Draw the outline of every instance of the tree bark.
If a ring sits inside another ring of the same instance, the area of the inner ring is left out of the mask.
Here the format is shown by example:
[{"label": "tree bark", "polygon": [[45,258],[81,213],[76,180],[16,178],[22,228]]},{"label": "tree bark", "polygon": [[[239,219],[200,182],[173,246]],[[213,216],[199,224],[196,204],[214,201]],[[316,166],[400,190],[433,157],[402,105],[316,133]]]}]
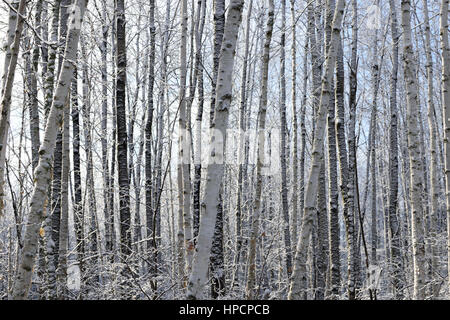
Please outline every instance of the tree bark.
[{"label": "tree bark", "polygon": [[412,237],[414,272],[414,299],[421,300],[425,298],[425,255],[423,214],[424,214],[422,198],[423,190],[423,170],[420,149],[419,134],[420,132],[417,115],[419,111],[418,86],[416,77],[417,73],[417,67],[414,56],[411,38],[411,5],[410,0],[402,0],[401,4],[402,16],[403,42],[403,65],[407,96],[407,113],[406,117],[407,127],[407,141],[410,160],[409,159],[410,175],[410,195],[412,214]]},{"label": "tree bark", "polygon": [[389,99],[390,109],[389,144],[389,191],[389,222],[391,242],[392,280],[393,278],[394,296],[399,300],[404,297],[404,287],[402,274],[403,270],[401,252],[401,243],[400,232],[401,230],[397,215],[398,199],[398,143],[397,124],[398,120],[397,107],[397,85],[398,63],[399,40],[397,16],[394,1],[390,0],[391,29],[393,58],[393,67],[391,72],[390,87],[390,95]]},{"label": "tree bark", "polygon": [[256,178],[256,186],[253,207],[253,215],[251,218],[251,226],[248,253],[247,270],[246,298],[251,301],[257,297],[256,287],[256,255],[257,241],[259,234],[259,226],[261,214],[262,172],[262,168],[264,163],[265,147],[265,129],[267,105],[268,78],[268,74],[270,55],[270,46],[272,37],[274,21],[274,0],[269,0],[268,5],[267,22],[265,32],[265,36],[261,66],[261,85],[259,102],[258,121],[257,151]]},{"label": "tree bark", "polygon": [[5,43],[6,47],[5,57],[3,71],[1,92],[0,121],[0,216],[3,216],[4,202],[4,190],[3,188],[5,184],[4,177],[6,150],[8,136],[12,91],[20,46],[24,21],[23,16],[26,10],[26,0],[20,0],[17,7],[17,3],[16,1],[17,14],[14,9],[10,9],[7,36]]},{"label": "tree bark", "polygon": [[[44,212],[47,201],[47,189],[51,179],[50,174],[51,160],[55,146],[57,131],[57,126],[62,124],[62,116],[69,88],[70,81],[73,76],[73,62],[76,56],[76,51],[79,39],[81,23],[87,2],[86,0],[77,0],[74,6],[71,10],[70,22],[63,62],[61,72],[59,76],[52,104],[48,118],[43,141],[40,148],[39,155],[39,163],[35,171],[35,177],[34,188],[30,204],[30,212],[24,238],[24,246],[21,256],[21,260],[15,281],[12,295],[13,299],[26,299],[31,283],[32,270],[37,249],[40,225],[44,217]],[[79,10],[74,10],[77,6]]]},{"label": "tree bark", "polygon": [[[445,179],[446,201],[447,225],[447,235],[448,265],[449,275],[450,273],[450,50],[448,36],[448,18],[449,0],[443,0],[441,5],[440,18],[440,37],[441,45],[442,65],[442,69],[441,73],[442,77],[442,100],[443,110],[444,142],[445,168]],[[450,277],[447,284],[450,288]]]},{"label": "tree bark", "polygon": [[[117,163],[119,190],[120,237],[120,262],[127,265],[131,254],[131,231],[129,183],[127,145],[128,145],[127,133],[126,110],[126,73],[127,63],[125,31],[125,11],[124,0],[115,0],[116,24],[116,48],[117,52],[116,63],[116,107],[116,123],[117,145]],[[130,298],[129,286],[131,281],[129,267],[125,266],[122,270],[123,280],[122,293],[122,297],[126,299]]]},{"label": "tree bark", "polygon": [[[202,206],[202,212],[199,231],[199,237],[188,286],[187,298],[192,299],[200,298],[202,289],[206,281],[207,270],[218,206],[220,201],[219,196],[219,190],[223,175],[224,167],[223,163],[217,163],[217,157],[223,156],[223,151],[217,150],[211,150],[208,164],[205,188],[204,203]],[[214,121],[211,126],[211,136],[210,143],[214,145],[215,135],[219,132],[225,140],[225,131],[227,127],[229,107],[231,102],[232,93],[231,95],[232,76],[237,38],[240,24],[243,5],[243,0],[232,0],[228,8],[227,18],[224,30],[223,42],[219,62],[217,87],[216,88],[216,95],[215,114]]]},{"label": "tree bark", "polygon": [[320,165],[323,160],[324,134],[327,108],[330,100],[330,83],[332,80],[333,71],[336,59],[337,42],[340,35],[340,31],[345,3],[343,0],[338,0],[332,24],[332,30],[330,42],[330,48],[326,54],[325,67],[325,72],[322,78],[321,95],[317,118],[317,122],[313,146],[311,166],[305,196],[305,207],[302,219],[302,229],[298,242],[297,249],[294,261],[294,268],[290,285],[288,300],[300,299],[306,287],[306,257],[313,221],[313,215],[315,211],[315,204],[318,187],[318,180],[320,172]]}]

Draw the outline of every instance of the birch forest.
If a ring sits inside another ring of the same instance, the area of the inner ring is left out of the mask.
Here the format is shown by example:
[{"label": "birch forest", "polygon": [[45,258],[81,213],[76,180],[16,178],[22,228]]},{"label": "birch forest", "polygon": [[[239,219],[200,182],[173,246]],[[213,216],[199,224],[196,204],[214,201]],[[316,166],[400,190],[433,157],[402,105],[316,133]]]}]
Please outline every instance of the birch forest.
[{"label": "birch forest", "polygon": [[449,0],[0,0],[1,69],[0,114],[0,300],[450,300],[450,77]]}]

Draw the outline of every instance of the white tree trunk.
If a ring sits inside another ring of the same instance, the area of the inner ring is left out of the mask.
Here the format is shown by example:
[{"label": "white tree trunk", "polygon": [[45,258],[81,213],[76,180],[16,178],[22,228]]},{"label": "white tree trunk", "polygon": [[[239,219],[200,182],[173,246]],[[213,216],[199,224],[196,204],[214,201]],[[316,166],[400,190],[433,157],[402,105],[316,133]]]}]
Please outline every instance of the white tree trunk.
[{"label": "white tree trunk", "polygon": [[5,56],[1,88],[0,125],[0,216],[2,216],[4,207],[4,190],[3,188],[5,183],[4,178],[4,173],[6,150],[9,125],[11,102],[12,89],[14,81],[15,71],[17,65],[18,55],[20,47],[20,42],[22,37],[23,23],[23,19],[22,17],[25,12],[26,6],[26,0],[21,0],[17,9],[17,4],[11,6],[17,10],[19,17],[14,10],[10,9],[8,28],[5,44]]},{"label": "white tree trunk", "polygon": [[71,9],[70,18],[70,22],[62,68],[58,80],[52,104],[45,129],[44,138],[39,151],[39,163],[35,171],[35,175],[34,188],[30,204],[30,211],[26,227],[24,238],[24,243],[20,263],[15,280],[13,290],[13,299],[26,299],[31,285],[31,280],[38,244],[39,230],[41,223],[45,217],[44,215],[47,204],[47,190],[51,180],[51,164],[57,135],[58,127],[62,125],[62,121],[63,109],[66,105],[66,98],[68,94],[74,67],[73,62],[76,58],[76,53],[78,45],[81,24],[87,3],[87,0],[77,0]]},{"label": "white tree trunk", "polygon": [[247,266],[248,270],[247,275],[246,294],[246,298],[250,300],[255,299],[256,275],[256,260],[257,240],[259,232],[259,222],[261,214],[261,208],[262,176],[261,172],[264,161],[265,131],[266,113],[267,107],[268,75],[268,71],[270,55],[270,45],[272,37],[274,18],[274,4],[273,0],[268,0],[268,12],[267,23],[265,33],[265,39],[262,58],[261,71],[261,89],[259,105],[259,109],[258,140],[256,144],[257,150],[256,179],[256,187],[253,205],[253,215],[251,218],[251,225]]},{"label": "white tree trunk", "polygon": [[317,118],[317,123],[313,145],[311,166],[307,183],[305,197],[305,207],[302,220],[302,229],[298,240],[297,249],[294,261],[294,267],[289,292],[288,299],[292,300],[301,299],[302,293],[306,288],[305,286],[307,251],[311,234],[315,210],[315,204],[317,197],[319,176],[321,164],[323,160],[323,152],[327,109],[331,94],[330,89],[330,83],[333,78],[334,65],[335,67],[337,42],[340,32],[342,20],[345,4],[345,0],[338,0],[336,7],[332,25],[332,30],[329,50],[326,54],[324,73],[322,80],[321,96]]},{"label": "white tree trunk", "polygon": [[402,16],[403,42],[403,65],[407,96],[407,112],[406,116],[407,128],[407,139],[409,155],[410,159],[409,163],[410,171],[410,195],[412,214],[411,222],[412,228],[412,233],[414,280],[414,298],[421,300],[425,298],[425,255],[423,215],[424,214],[422,198],[423,190],[423,176],[422,159],[420,149],[420,130],[418,121],[419,105],[417,76],[417,66],[414,56],[411,38],[411,8],[410,0],[402,0],[401,4]]},{"label": "white tree trunk", "polygon": [[291,31],[292,35],[291,52],[292,61],[291,72],[291,77],[292,87],[291,92],[293,132],[292,131],[293,138],[292,142],[293,146],[292,151],[292,202],[291,227],[292,240],[291,251],[295,253],[295,247],[297,239],[298,209],[298,194],[297,190],[299,185],[298,180],[298,130],[297,103],[296,82],[297,76],[296,71],[297,67],[296,52],[296,29],[295,0],[290,0],[291,22]]},{"label": "white tree trunk", "polygon": [[390,177],[389,186],[390,190],[389,197],[389,220],[391,239],[391,245],[392,279],[394,290],[394,294],[397,299],[402,299],[404,295],[403,274],[401,251],[400,226],[397,215],[398,199],[398,141],[397,126],[398,122],[397,101],[397,86],[399,37],[397,26],[397,18],[396,9],[394,4],[394,0],[389,0],[391,20],[391,31],[393,46],[393,65],[390,82],[390,124],[389,169]]},{"label": "white tree trunk", "polygon": [[[430,226],[431,254],[431,273],[433,277],[436,277],[438,269],[437,253],[437,247],[435,241],[436,238],[437,218],[439,211],[439,196],[441,192],[438,177],[438,173],[437,142],[437,124],[435,114],[434,95],[433,62],[431,50],[431,44],[430,25],[427,0],[423,0],[425,31],[425,36],[426,66],[428,87],[427,88],[427,102],[428,106],[427,113],[427,118],[429,127],[430,145],[430,182],[431,190],[430,194],[431,198]],[[437,298],[439,293],[439,285],[433,284],[431,289],[434,297]]]},{"label": "white tree trunk", "polygon": [[286,62],[285,45],[286,31],[285,33],[286,25],[286,0],[282,0],[282,19],[281,34],[280,66],[281,97],[280,106],[280,122],[281,128],[280,133],[281,137],[280,146],[281,182],[281,197],[282,213],[284,220],[284,235],[285,255],[286,271],[289,278],[292,271],[292,258],[290,233],[289,216],[288,197],[287,174],[286,164],[287,160],[286,143],[287,126],[286,121]]},{"label": "white tree trunk", "polygon": [[68,293],[67,290],[67,259],[69,238],[68,225],[68,210],[69,206],[68,203],[69,181],[70,160],[69,149],[69,109],[70,111],[69,100],[67,97],[67,105],[64,109],[63,124],[62,159],[61,195],[61,219],[59,237],[59,259],[57,273],[58,282],[57,287],[58,292],[57,295],[60,300],[66,298]]},{"label": "white tree trunk", "polygon": [[[206,179],[204,199],[201,210],[201,216],[197,247],[196,246],[192,270],[188,284],[187,298],[192,299],[201,298],[202,290],[208,279],[206,279],[217,212],[219,201],[219,190],[223,175],[224,169],[224,164],[219,159],[223,158],[223,150],[210,150]],[[225,140],[228,120],[229,108],[232,96],[232,77],[236,45],[244,1],[242,0],[232,0],[229,5],[228,10],[219,62],[218,77],[216,93],[215,117],[211,128],[221,133]],[[215,144],[215,132],[211,130],[210,145]]]},{"label": "white tree trunk", "polygon": [[[440,16],[440,30],[442,62],[442,95],[444,135],[445,170],[446,207],[447,219],[447,235],[448,265],[449,275],[450,273],[450,51],[448,35],[448,29],[449,25],[448,20],[449,0],[443,0],[442,2]],[[448,279],[448,286],[450,289],[450,276]]]}]

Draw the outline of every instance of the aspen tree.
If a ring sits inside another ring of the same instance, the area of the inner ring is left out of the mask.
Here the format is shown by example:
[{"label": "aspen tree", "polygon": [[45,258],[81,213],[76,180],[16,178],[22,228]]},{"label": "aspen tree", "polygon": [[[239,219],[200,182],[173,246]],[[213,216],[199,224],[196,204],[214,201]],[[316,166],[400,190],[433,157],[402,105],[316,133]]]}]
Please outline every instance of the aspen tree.
[{"label": "aspen tree", "polygon": [[[210,150],[206,179],[204,199],[202,206],[198,241],[195,251],[191,274],[188,283],[187,298],[192,299],[196,299],[201,297],[203,287],[206,283],[207,270],[217,212],[217,208],[219,204],[219,193],[220,183],[223,177],[224,167],[223,163],[217,163],[217,157],[221,157],[223,151],[219,150]],[[235,50],[244,2],[241,0],[232,0],[229,5],[224,30],[223,40],[219,62],[218,74],[216,90],[216,98],[214,122],[211,125],[211,129],[216,129],[211,131],[210,144],[214,144],[215,139],[215,135],[214,131],[221,133],[225,140],[225,131],[227,127],[229,107],[231,102],[232,75],[234,63]]]},{"label": "aspen tree", "polygon": [[397,85],[398,63],[399,40],[396,9],[394,4],[394,0],[389,0],[390,9],[393,64],[390,81],[390,92],[389,101],[390,109],[389,144],[389,170],[390,174],[389,179],[389,222],[391,241],[392,279],[393,277],[394,296],[398,299],[402,299],[404,295],[403,291],[404,289],[402,275],[401,241],[400,236],[401,230],[397,215],[398,199],[398,140],[397,127],[398,123],[397,104]]},{"label": "aspen tree", "polygon": [[56,140],[57,130],[57,126],[62,123],[63,110],[65,106],[66,99],[73,74],[73,65],[72,61],[74,61],[80,33],[80,29],[87,1],[83,0],[77,0],[71,10],[70,21],[62,68],[58,80],[51,108],[47,119],[47,123],[42,144],[39,151],[39,163],[35,170],[35,175],[34,188],[30,204],[30,211],[24,237],[24,246],[21,255],[20,263],[14,283],[13,291],[12,295],[13,299],[27,299],[28,292],[31,284],[31,279],[38,242],[39,232],[40,225],[44,217],[44,212],[47,201],[47,189],[51,179],[50,174],[51,159],[53,154]]},{"label": "aspen tree", "polygon": [[[223,198],[224,190],[223,181],[220,182],[219,197],[219,203],[217,207],[217,212],[214,230],[213,244],[211,249],[210,264],[211,288],[211,295],[214,299],[218,297],[218,295],[223,294],[225,289],[225,278],[223,260],[224,260],[223,253],[223,215],[224,205]],[[223,27],[225,20],[225,0],[217,0],[214,2],[215,18],[215,35],[213,67],[213,83],[217,83],[219,60],[214,59],[220,56],[220,51],[223,39]],[[215,111],[215,107],[211,104],[209,124],[210,124],[210,129],[214,121]],[[223,142],[223,150],[226,150],[225,139]],[[216,98],[212,95],[212,100]],[[224,155],[221,160],[224,161]]]},{"label": "aspen tree", "polygon": [[[45,222],[47,231],[47,265],[48,299],[56,299],[56,274],[58,249],[59,237],[57,233],[59,230],[59,223],[60,219],[58,207],[53,200],[53,195],[58,193],[56,189],[57,184],[60,180],[54,172],[54,166],[59,162],[54,159],[59,157],[58,151],[60,150],[59,146],[61,141],[60,131],[58,127],[58,132],[51,170],[52,177],[49,188],[49,212],[51,212]],[[51,40],[53,45],[49,47],[47,66],[47,72],[44,81],[44,105],[45,119],[47,120],[53,97],[55,86],[55,74],[58,75],[55,69],[57,61],[57,44],[59,40],[59,33],[60,14],[61,0],[55,0],[51,6]]]},{"label": "aspen tree", "polygon": [[80,276],[80,298],[82,298],[84,277],[85,266],[84,261],[84,249],[85,245],[84,238],[84,213],[82,201],[81,170],[80,147],[80,124],[79,115],[78,92],[78,73],[76,65],[75,68],[70,90],[71,100],[71,104],[72,112],[71,110],[72,126],[72,148],[73,170],[73,184],[74,188],[73,205],[73,216],[75,228],[76,246],[77,257],[79,262]]},{"label": "aspen tree", "polygon": [[[50,218],[51,224],[51,232],[50,234],[52,241],[49,242],[49,267],[48,271],[49,281],[49,299],[58,299],[58,267],[60,259],[59,254],[60,250],[61,212],[61,193],[62,171],[62,125],[58,130],[58,132],[53,160],[51,192],[50,194],[51,212]],[[56,76],[61,70],[64,52],[64,46],[67,35],[67,27],[69,14],[68,9],[70,2],[69,0],[62,0],[54,5],[59,7],[54,9],[54,13],[58,13],[59,17],[57,21],[60,22],[56,25],[57,31],[53,30],[57,36],[57,42],[58,46],[54,48]],[[55,86],[54,75],[49,75],[48,82],[52,81],[52,88]],[[47,104],[51,104],[51,96],[48,96]]]},{"label": "aspen tree", "polygon": [[4,202],[4,189],[5,183],[4,176],[6,149],[8,137],[12,92],[15,74],[22,35],[23,25],[24,20],[23,16],[26,10],[26,0],[20,0],[20,2],[14,2],[10,9],[8,21],[8,30],[4,47],[5,55],[1,85],[0,97],[1,99],[0,112],[0,216],[3,216]]},{"label": "aspen tree", "polygon": [[349,109],[350,111],[348,137],[348,163],[347,198],[348,206],[347,217],[344,216],[346,228],[348,251],[348,266],[347,270],[348,276],[348,293],[350,301],[356,297],[356,291],[360,281],[360,255],[359,246],[357,245],[358,233],[357,213],[355,209],[355,202],[357,206],[358,195],[356,189],[357,182],[356,177],[356,141],[355,130],[356,120],[357,98],[357,74],[358,64],[357,60],[358,46],[358,19],[357,0],[352,0],[352,27],[351,56],[349,78]]},{"label": "aspen tree", "polygon": [[105,248],[107,253],[112,252],[112,238],[111,211],[109,197],[109,189],[112,182],[109,172],[108,151],[108,74],[107,57],[108,35],[108,28],[106,0],[102,0],[101,4],[102,36],[99,47],[101,58],[101,139],[101,160],[102,164],[103,192],[103,209],[105,220]]},{"label": "aspen tree", "polygon": [[[84,146],[86,157],[86,185],[87,195],[86,193],[87,203],[86,210],[89,222],[87,242],[89,245],[86,249],[93,257],[98,257],[99,249],[99,242],[98,219],[95,192],[93,153],[92,123],[91,116],[91,89],[92,85],[90,80],[90,76],[92,73],[87,63],[82,63],[82,101],[81,112],[83,123]],[[98,274],[97,264],[96,262],[92,264],[93,271],[89,273],[89,277],[87,279],[89,284],[97,282]],[[80,41],[82,57],[84,61],[88,61],[88,57],[86,49],[87,44],[82,37]]]},{"label": "aspen tree", "polygon": [[242,217],[244,203],[243,199],[244,185],[243,181],[244,177],[245,163],[243,163],[245,158],[245,149],[247,137],[245,134],[246,120],[249,121],[246,117],[248,96],[249,96],[247,85],[249,81],[248,68],[250,29],[250,23],[252,14],[253,0],[250,0],[247,11],[247,19],[245,35],[245,44],[241,83],[240,101],[239,120],[239,136],[238,159],[239,170],[238,175],[238,184],[236,208],[236,252],[234,261],[235,267],[232,285],[234,286],[239,280],[239,267],[241,259],[241,252],[243,240],[243,215]]},{"label": "aspen tree", "polygon": [[204,83],[203,76],[204,72],[203,68],[202,43],[202,36],[205,23],[206,7],[206,0],[198,0],[198,21],[196,25],[195,37],[196,41],[196,70],[198,73],[198,107],[196,121],[196,130],[195,134],[196,144],[196,150],[194,156],[194,167],[193,200],[193,223],[194,237],[197,238],[200,218],[200,193],[201,171],[202,166],[201,163],[201,154],[202,150],[201,145],[201,134],[203,114],[204,98]]},{"label": "aspen tree", "polygon": [[321,95],[317,118],[317,122],[312,154],[312,161],[305,196],[305,207],[302,219],[302,227],[300,236],[298,240],[297,249],[294,261],[294,267],[289,292],[288,299],[300,299],[302,293],[305,289],[306,265],[306,256],[312,229],[313,219],[313,214],[315,210],[315,204],[318,187],[318,181],[323,154],[324,135],[326,115],[326,109],[330,100],[330,84],[336,59],[337,38],[339,37],[343,13],[346,1],[338,0],[336,6],[335,12],[332,24],[332,29],[329,49],[326,53],[324,72],[322,79]]},{"label": "aspen tree", "polygon": [[[51,217],[50,215],[52,229],[51,230],[51,236],[54,244],[53,251],[53,266],[54,270],[49,269],[49,292],[49,297],[59,299],[60,283],[58,274],[60,270],[59,266],[60,260],[60,248],[61,232],[64,227],[61,223],[63,219],[62,214],[62,182],[63,134],[63,127],[61,126],[58,132],[53,162],[53,177],[51,189]],[[66,41],[68,24],[69,13],[68,8],[71,4],[71,0],[62,0],[57,4],[59,7],[58,11],[59,17],[59,22],[57,44],[55,55],[56,75],[60,75],[64,52],[64,45]],[[55,86],[55,82],[51,85]],[[52,81],[56,80],[53,77]]]},{"label": "aspen tree", "polygon": [[251,300],[256,298],[256,259],[257,239],[259,232],[259,226],[261,214],[262,172],[262,167],[264,163],[265,147],[265,131],[267,104],[268,78],[268,74],[270,55],[270,46],[272,38],[274,19],[274,4],[273,0],[268,0],[268,6],[267,21],[266,26],[263,53],[261,63],[261,87],[260,91],[258,116],[259,120],[258,127],[257,155],[256,174],[256,186],[253,207],[253,213],[251,225],[248,253],[247,270],[246,298]]},{"label": "aspen tree", "polygon": [[285,42],[286,34],[286,0],[282,0],[281,33],[281,39],[280,44],[281,48],[280,53],[280,63],[281,67],[280,72],[281,92],[280,111],[280,123],[281,127],[280,134],[281,135],[280,142],[281,183],[281,191],[282,213],[284,221],[284,232],[285,260],[287,276],[290,277],[292,270],[292,255],[291,251],[290,228],[289,218],[288,197],[287,180],[286,157],[286,136],[287,132],[286,125],[286,66]]},{"label": "aspen tree", "polygon": [[296,35],[296,29],[295,0],[290,0],[291,24],[291,32],[292,36],[291,45],[291,57],[292,61],[291,70],[291,78],[292,86],[291,91],[292,117],[293,127],[292,132],[293,138],[292,142],[293,146],[292,151],[292,191],[292,203],[291,226],[291,232],[292,238],[291,247],[292,245],[291,251],[295,253],[295,246],[297,238],[298,210],[298,195],[297,191],[299,186],[298,179],[299,179],[298,172],[299,161],[298,158],[298,127],[297,104],[297,93],[296,86],[297,78],[296,67],[297,69],[296,50],[297,42]]},{"label": "aspen tree", "polygon": [[[435,116],[434,93],[434,83],[433,62],[431,50],[430,21],[429,22],[428,4],[428,0],[423,0],[423,8],[425,28],[425,45],[426,61],[427,83],[427,117],[429,129],[430,145],[430,184],[431,188],[430,193],[431,199],[430,226],[431,248],[431,275],[435,278],[438,267],[437,256],[437,247],[435,243],[437,234],[437,218],[439,210],[439,202],[440,186],[438,182],[438,166],[437,149],[437,120]],[[435,284],[431,288],[434,298],[437,298],[439,293],[439,286]]]},{"label": "aspen tree", "polygon": [[[148,78],[148,97],[147,118],[145,128],[145,206],[147,229],[147,238],[153,237],[152,240],[147,241],[147,253],[155,249],[156,244],[154,240],[155,238],[155,231],[154,218],[155,210],[153,209],[152,196],[152,169],[151,165],[152,153],[152,147],[151,143],[152,133],[152,125],[154,105],[153,95],[155,75],[155,70],[154,66],[155,62],[156,40],[155,37],[156,30],[155,23],[155,0],[150,0],[149,20],[150,44]],[[157,262],[154,261],[157,256],[155,251],[154,254],[149,256],[149,266],[148,266],[153,277],[156,277],[157,271]],[[156,283],[152,281],[151,283]]]},{"label": "aspen tree", "polygon": [[177,166],[178,202],[178,252],[179,274],[182,288],[184,287],[185,267],[190,268],[190,252],[189,245],[192,241],[190,231],[190,214],[189,210],[190,198],[190,187],[186,184],[184,178],[188,179],[188,172],[186,172],[187,167],[185,162],[189,161],[189,152],[186,121],[186,84],[187,68],[186,64],[187,46],[187,23],[188,19],[187,8],[187,0],[182,0],[181,7],[181,34],[180,57],[180,78],[179,101],[180,106],[179,110],[178,127],[179,132],[178,143],[178,162]]},{"label": "aspen tree", "polygon": [[[449,0],[443,0],[441,4],[440,17],[440,37],[442,61],[442,69],[441,73],[442,79],[442,101],[443,109],[442,113],[443,117],[444,135],[445,174],[446,203],[447,223],[447,230],[448,252],[450,253],[450,49],[448,37],[448,20]],[[450,254],[448,256],[448,267],[450,271]],[[450,276],[447,283],[450,288]]]},{"label": "aspen tree", "polygon": [[[61,199],[61,220],[59,238],[59,257],[57,273],[57,295],[59,299],[66,299],[68,294],[67,281],[68,253],[69,251],[68,244],[69,246],[69,229],[68,231],[69,223],[68,211],[69,205],[68,201],[69,185],[69,172],[70,168],[69,157],[69,106],[64,107],[63,120],[62,159]],[[69,103],[69,99],[67,97],[67,104]]]},{"label": "aspen tree", "polygon": [[373,90],[372,97],[371,126],[371,145],[369,146],[371,150],[370,154],[371,158],[371,174],[372,178],[371,199],[371,263],[376,266],[377,263],[377,244],[378,240],[377,227],[377,185],[376,164],[377,150],[376,152],[377,129],[377,103],[379,84],[379,73],[380,65],[378,59],[378,29],[375,29],[373,48],[372,81]]},{"label": "aspen tree", "polygon": [[[38,82],[37,84],[39,61],[39,48],[42,44],[39,36],[34,35],[34,40],[35,46],[32,51],[32,55],[28,55],[27,68],[27,94],[28,108],[30,120],[30,135],[31,143],[32,167],[34,170],[38,163],[38,152],[40,143],[39,128],[39,119]],[[41,31],[42,1],[38,1],[36,4],[35,15],[36,32],[40,35]]]},{"label": "aspen tree", "polygon": [[117,150],[117,164],[119,188],[119,203],[120,225],[120,260],[124,265],[122,271],[123,278],[122,283],[122,288],[123,298],[130,298],[130,293],[128,288],[130,285],[130,273],[128,265],[131,254],[131,231],[129,182],[127,146],[128,142],[127,135],[126,111],[125,107],[126,101],[126,75],[127,61],[125,23],[125,9],[124,0],[115,0],[116,28],[116,79],[115,98],[116,120]]},{"label": "aspen tree", "polygon": [[[340,36],[338,42],[336,69],[335,99],[336,105],[335,113],[336,141],[339,167],[340,181],[340,190],[343,201],[343,205],[344,217],[349,211],[353,212],[352,208],[349,208],[347,187],[348,185],[348,158],[344,125],[345,121],[344,92],[344,67],[342,41]],[[339,215],[332,216],[330,211],[330,283],[331,299],[338,298],[341,279],[340,264],[340,251],[339,247],[340,239]]]},{"label": "aspen tree", "polygon": [[414,299],[425,299],[425,255],[423,215],[424,214],[422,198],[423,188],[423,172],[419,141],[419,127],[417,114],[419,110],[418,87],[416,75],[417,66],[415,61],[411,38],[411,5],[410,0],[402,0],[401,5],[402,14],[403,46],[403,62],[404,76],[406,84],[407,108],[406,120],[407,126],[407,141],[409,157],[410,177],[410,195],[412,214],[411,222],[412,230],[413,261],[414,275]]},{"label": "aspen tree", "polygon": [[[326,188],[326,166],[325,155],[322,161],[319,177],[319,191],[317,201],[317,249],[315,252],[315,262],[316,266],[315,271],[314,285],[315,289],[314,299],[319,300],[323,300],[325,296],[328,265],[328,254],[330,250],[331,238],[329,238],[329,220],[331,220],[331,215],[336,215],[337,195],[337,179],[335,141],[334,113],[335,103],[335,95],[330,93],[330,99],[327,106],[327,130],[328,146],[329,182],[329,197],[328,201],[330,205],[330,215],[328,215]],[[331,31],[331,22],[333,18],[335,7],[335,0],[330,0],[325,11],[325,20],[324,29],[321,25],[317,30],[321,35],[323,30],[324,40],[320,40],[323,45],[323,51],[328,52],[330,45]],[[329,91],[334,94],[334,71],[331,78]],[[314,110],[319,108],[317,103]],[[315,101],[319,102],[319,98]]]}]

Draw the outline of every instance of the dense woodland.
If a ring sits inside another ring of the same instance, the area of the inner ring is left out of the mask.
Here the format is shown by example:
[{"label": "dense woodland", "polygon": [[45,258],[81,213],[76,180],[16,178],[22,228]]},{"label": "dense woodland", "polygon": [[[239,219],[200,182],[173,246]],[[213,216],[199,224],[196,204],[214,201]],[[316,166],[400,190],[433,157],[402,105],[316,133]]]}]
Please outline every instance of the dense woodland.
[{"label": "dense woodland", "polygon": [[2,57],[0,132],[0,299],[255,299],[325,300],[450,299],[450,79],[449,0],[44,0],[2,0],[0,29]]}]

